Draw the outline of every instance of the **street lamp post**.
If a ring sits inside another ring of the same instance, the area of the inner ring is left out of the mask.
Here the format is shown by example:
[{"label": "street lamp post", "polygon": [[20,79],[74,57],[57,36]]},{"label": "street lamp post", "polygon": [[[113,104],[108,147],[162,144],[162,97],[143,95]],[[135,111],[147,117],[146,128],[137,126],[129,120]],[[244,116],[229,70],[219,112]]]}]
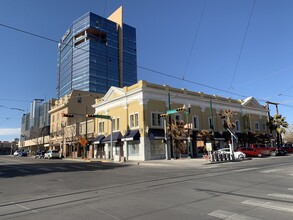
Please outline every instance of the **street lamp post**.
[{"label": "street lamp post", "polygon": [[62,130],[62,138],[61,153],[61,158],[65,157],[64,156],[63,154],[64,146],[64,137],[65,133],[64,135],[65,132],[64,132],[66,124],[62,122],[61,124]]}]

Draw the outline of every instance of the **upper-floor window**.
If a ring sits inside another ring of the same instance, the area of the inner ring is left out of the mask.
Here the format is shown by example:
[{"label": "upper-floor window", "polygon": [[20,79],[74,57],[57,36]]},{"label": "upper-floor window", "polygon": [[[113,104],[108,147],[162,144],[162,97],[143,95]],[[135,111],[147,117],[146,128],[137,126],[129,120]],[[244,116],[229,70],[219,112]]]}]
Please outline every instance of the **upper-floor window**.
[{"label": "upper-floor window", "polygon": [[114,118],[113,121],[113,130],[115,131],[119,130],[120,122],[119,118]]},{"label": "upper-floor window", "polygon": [[208,128],[213,130],[214,129],[214,125],[212,117],[208,117],[208,125],[209,127]]},{"label": "upper-floor window", "polygon": [[264,122],[262,125],[262,129],[265,130],[266,130],[266,124]]},{"label": "upper-floor window", "polygon": [[259,130],[260,129],[259,126],[259,122],[255,122],[254,124],[255,126],[255,130]]},{"label": "upper-floor window", "polygon": [[239,132],[241,130],[240,125],[240,121],[238,120],[235,121],[236,131]]},{"label": "upper-floor window", "polygon": [[130,117],[130,121],[129,125],[130,123],[130,128],[134,127],[138,127],[138,119],[139,121],[138,117],[138,113],[133,113],[135,114],[131,114]]},{"label": "upper-floor window", "polygon": [[175,116],[175,122],[177,122],[181,120],[181,115],[177,114]]},{"label": "upper-floor window", "polygon": [[192,122],[193,124],[193,128],[197,130],[199,130],[199,121],[198,116],[194,115],[196,116],[193,116]]},{"label": "upper-floor window", "polygon": [[53,114],[51,118],[51,121],[54,122],[55,120],[55,115]]},{"label": "upper-floor window", "polygon": [[224,125],[226,124],[226,119],[222,119],[222,126],[224,129]]},{"label": "upper-floor window", "polygon": [[162,125],[162,117],[161,119],[160,114],[161,114],[163,113],[153,112],[151,114],[151,126],[156,126],[161,127]]},{"label": "upper-floor window", "polygon": [[104,121],[99,121],[98,126],[98,133],[104,133],[105,131],[105,125]]},{"label": "upper-floor window", "polygon": [[78,97],[77,99],[77,103],[82,103],[82,97]]}]

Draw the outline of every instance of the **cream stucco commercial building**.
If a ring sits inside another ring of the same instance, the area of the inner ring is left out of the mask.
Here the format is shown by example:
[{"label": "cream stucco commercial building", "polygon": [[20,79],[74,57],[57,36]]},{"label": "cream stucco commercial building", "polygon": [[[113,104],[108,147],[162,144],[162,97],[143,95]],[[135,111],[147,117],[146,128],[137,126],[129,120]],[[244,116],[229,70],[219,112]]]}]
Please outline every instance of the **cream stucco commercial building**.
[{"label": "cream stucco commercial building", "polygon": [[[111,87],[102,99],[97,99],[93,106],[95,115],[109,116],[112,120],[105,118],[95,118],[95,131],[96,137],[92,144],[94,147],[94,158],[100,158],[109,159],[113,157],[114,160],[146,160],[157,159],[166,157],[166,145],[164,129],[164,118],[159,116],[169,110],[179,108],[185,105],[190,107],[188,114],[186,111],[178,112],[170,117],[175,121],[182,120],[189,125],[190,130],[188,135],[191,143],[191,150],[197,153],[198,147],[202,147],[203,143],[199,137],[200,131],[210,129],[213,122],[214,139],[219,147],[223,147],[227,141],[227,136],[223,127],[223,120],[219,115],[220,111],[229,109],[235,112],[233,119],[236,125],[234,132],[240,136],[245,133],[250,132],[261,134],[267,134],[267,129],[266,125],[267,119],[267,108],[261,105],[252,97],[242,100],[237,100],[204,94],[200,92],[194,92],[183,89],[173,88],[168,86],[149,83],[145,81],[141,81],[131,86],[122,88]],[[187,137],[185,137],[184,143],[187,143]],[[112,131],[112,143],[111,140],[111,129]]]}]

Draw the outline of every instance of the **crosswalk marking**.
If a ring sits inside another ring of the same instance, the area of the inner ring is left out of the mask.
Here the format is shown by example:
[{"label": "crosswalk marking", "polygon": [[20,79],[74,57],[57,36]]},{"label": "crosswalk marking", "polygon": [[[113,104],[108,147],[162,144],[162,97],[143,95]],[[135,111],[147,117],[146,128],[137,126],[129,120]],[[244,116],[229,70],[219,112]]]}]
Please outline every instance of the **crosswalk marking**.
[{"label": "crosswalk marking", "polygon": [[293,213],[293,207],[292,205],[288,205],[284,203],[272,202],[270,202],[262,200],[247,200],[241,203],[253,206],[258,206],[258,207],[270,209],[282,211],[291,212]]},{"label": "crosswalk marking", "polygon": [[293,195],[283,194],[275,193],[271,193],[273,194],[268,194],[268,196],[279,198],[289,199],[293,199]]},{"label": "crosswalk marking", "polygon": [[266,170],[260,172],[262,173],[271,173],[276,172],[281,170],[283,169],[272,169],[270,170]]},{"label": "crosswalk marking", "polygon": [[287,189],[293,191],[293,188],[289,188]]},{"label": "crosswalk marking", "polygon": [[221,210],[217,210],[215,211],[214,211],[210,213],[208,213],[208,215],[222,219],[237,220],[261,220],[261,219],[243,215]]}]

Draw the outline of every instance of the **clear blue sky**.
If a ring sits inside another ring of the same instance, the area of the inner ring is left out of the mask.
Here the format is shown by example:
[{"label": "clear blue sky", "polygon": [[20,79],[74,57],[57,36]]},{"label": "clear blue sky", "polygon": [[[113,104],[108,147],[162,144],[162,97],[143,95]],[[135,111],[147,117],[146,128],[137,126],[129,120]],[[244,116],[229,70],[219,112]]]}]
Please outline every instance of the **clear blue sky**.
[{"label": "clear blue sky", "polygon": [[[254,96],[262,105],[267,101],[279,102],[279,112],[285,116],[291,125],[293,121],[293,22],[293,0],[153,0],[142,1],[134,0],[77,0],[51,0],[47,1],[33,0],[1,0],[0,15],[0,35],[1,42],[0,65],[1,76],[0,97],[0,141],[6,140],[10,141],[15,137],[19,138],[22,114],[29,111],[31,101],[36,98],[50,99],[56,96],[57,62],[57,43],[9,29],[2,25],[6,25],[58,41],[75,19],[89,11],[107,17],[122,4],[124,8],[124,22],[136,28],[137,38],[138,79],[142,79],[159,84],[166,84],[175,87],[238,99]],[[272,115],[275,110],[272,105]],[[148,71],[144,69],[150,69],[155,71]],[[174,78],[162,75],[170,75]],[[24,112],[16,109],[24,109]]]}]

